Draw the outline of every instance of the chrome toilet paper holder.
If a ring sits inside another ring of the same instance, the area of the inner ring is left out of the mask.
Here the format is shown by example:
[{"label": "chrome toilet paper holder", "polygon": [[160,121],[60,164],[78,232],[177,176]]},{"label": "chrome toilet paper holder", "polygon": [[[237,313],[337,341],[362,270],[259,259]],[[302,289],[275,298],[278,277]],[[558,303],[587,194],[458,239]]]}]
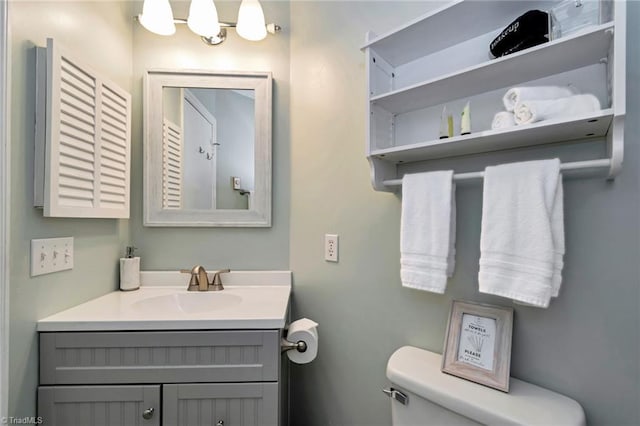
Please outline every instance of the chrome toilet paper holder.
[{"label": "chrome toilet paper holder", "polygon": [[[280,343],[281,353],[283,353],[294,349],[303,354],[307,349],[307,343],[301,340],[296,342],[291,342],[285,339],[287,338],[282,336]],[[284,331],[285,335],[288,334],[289,325],[285,325]]]},{"label": "chrome toilet paper holder", "polygon": [[294,349],[302,353],[306,351],[307,349],[307,345],[304,341],[292,342],[288,341],[284,338],[282,338],[280,344],[281,349],[281,353]]}]

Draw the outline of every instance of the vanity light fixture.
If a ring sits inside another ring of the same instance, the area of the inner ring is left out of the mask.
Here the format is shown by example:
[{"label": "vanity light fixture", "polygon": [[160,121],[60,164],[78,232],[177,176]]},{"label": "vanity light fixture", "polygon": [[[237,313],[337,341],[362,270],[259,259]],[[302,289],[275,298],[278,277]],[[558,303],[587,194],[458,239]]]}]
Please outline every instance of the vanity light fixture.
[{"label": "vanity light fixture", "polygon": [[218,45],[226,39],[227,33],[227,28],[235,28],[239,36],[247,40],[256,41],[264,39],[268,33],[273,34],[281,30],[280,26],[274,23],[266,24],[263,10],[258,0],[242,0],[239,11],[237,23],[219,22],[216,8],[213,0],[191,0],[188,19],[174,18],[169,0],[144,0],[142,14],[138,15],[137,19],[144,28],[158,35],[173,35],[175,31],[175,24],[187,24],[191,31],[201,36],[202,41],[209,45]]},{"label": "vanity light fixture", "polygon": [[215,5],[212,0],[192,0],[190,5],[189,14],[187,21],[187,25],[192,32],[204,37],[209,37],[217,35],[220,31],[220,25],[218,21],[218,15]]},{"label": "vanity light fixture", "polygon": [[238,14],[238,22],[236,28],[236,32],[242,37],[248,40],[255,41],[261,40],[265,38],[267,34],[264,14],[261,6],[258,0],[243,0],[240,6]]},{"label": "vanity light fixture", "polygon": [[170,5],[169,0],[144,0],[142,14],[138,15],[138,20],[143,27],[152,32],[159,35],[164,35],[166,36],[175,34],[175,27],[172,10]]}]

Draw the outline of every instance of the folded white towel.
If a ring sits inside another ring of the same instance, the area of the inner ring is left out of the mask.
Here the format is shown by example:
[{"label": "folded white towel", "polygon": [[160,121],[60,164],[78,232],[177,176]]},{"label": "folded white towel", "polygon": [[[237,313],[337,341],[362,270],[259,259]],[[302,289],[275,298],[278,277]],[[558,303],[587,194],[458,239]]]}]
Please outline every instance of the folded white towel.
[{"label": "folded white towel", "polygon": [[453,171],[437,171],[417,174],[408,174],[403,177],[402,192],[401,236],[401,280],[403,286],[442,294],[445,290],[448,277],[452,276],[455,265],[455,228],[456,216]]},{"label": "folded white towel", "polygon": [[508,164],[486,168],[484,180],[479,287],[480,292],[505,297],[534,306],[547,308],[551,297],[557,296],[560,289],[564,250],[563,197],[561,176],[559,172],[560,163],[558,159]]},{"label": "folded white towel", "polygon": [[534,100],[550,100],[567,97],[577,94],[578,92],[576,88],[572,86],[533,86],[529,87],[515,87],[508,90],[503,97],[503,104],[508,112],[514,111],[515,105],[519,102]]},{"label": "folded white towel", "polygon": [[516,126],[515,118],[513,112],[502,111],[495,114],[491,126],[491,130],[497,130],[510,128]]},{"label": "folded white towel", "polygon": [[552,100],[522,101],[516,104],[514,112],[515,120],[518,125],[527,124],[539,121],[573,116],[598,111],[600,110],[600,102],[593,94],[583,94],[569,97]]}]

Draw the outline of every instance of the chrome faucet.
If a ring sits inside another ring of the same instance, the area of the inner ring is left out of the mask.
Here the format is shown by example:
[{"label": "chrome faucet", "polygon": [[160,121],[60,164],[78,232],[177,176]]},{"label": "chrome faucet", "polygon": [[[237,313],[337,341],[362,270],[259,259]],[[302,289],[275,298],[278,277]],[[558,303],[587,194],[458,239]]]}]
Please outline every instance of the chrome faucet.
[{"label": "chrome faucet", "polygon": [[219,291],[224,289],[220,276],[220,274],[230,272],[230,269],[226,269],[215,271],[212,282],[209,283],[206,269],[200,265],[196,265],[190,270],[181,270],[182,273],[190,273],[191,275],[187,290],[190,291]]}]

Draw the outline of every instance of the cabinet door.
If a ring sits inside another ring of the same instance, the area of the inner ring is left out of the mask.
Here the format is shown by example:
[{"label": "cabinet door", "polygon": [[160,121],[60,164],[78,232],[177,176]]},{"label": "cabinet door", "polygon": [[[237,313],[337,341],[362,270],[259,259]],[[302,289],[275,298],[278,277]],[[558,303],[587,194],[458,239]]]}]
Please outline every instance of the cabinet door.
[{"label": "cabinet door", "polygon": [[163,386],[163,425],[168,426],[278,426],[278,384],[274,382],[267,383],[238,383],[216,384],[176,384]]},{"label": "cabinet door", "polygon": [[160,385],[152,386],[42,386],[38,388],[38,415],[43,418],[43,424],[51,426],[160,426]]},{"label": "cabinet door", "polygon": [[39,48],[37,58],[38,70],[36,112],[35,188],[34,205],[42,208],[45,217],[129,218],[131,145],[131,95],[104,77],[99,75],[52,39],[48,39],[46,48]]}]

